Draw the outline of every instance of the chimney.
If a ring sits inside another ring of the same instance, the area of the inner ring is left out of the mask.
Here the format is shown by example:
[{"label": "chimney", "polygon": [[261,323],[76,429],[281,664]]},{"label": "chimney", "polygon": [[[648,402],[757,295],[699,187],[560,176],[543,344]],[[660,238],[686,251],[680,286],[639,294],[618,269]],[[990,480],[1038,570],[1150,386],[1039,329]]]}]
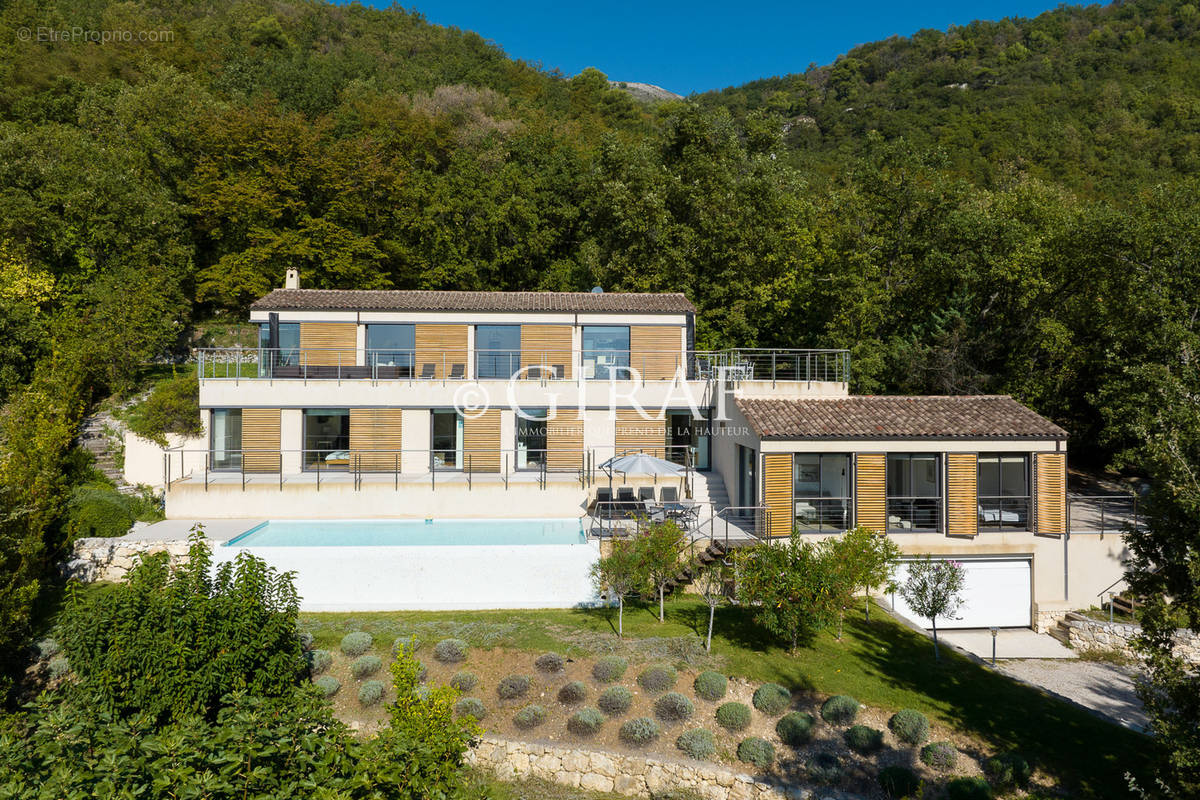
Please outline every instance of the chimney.
[{"label": "chimney", "polygon": [[299,273],[298,269],[293,268],[289,268],[286,272],[285,284],[284,289],[300,289],[300,284]]}]

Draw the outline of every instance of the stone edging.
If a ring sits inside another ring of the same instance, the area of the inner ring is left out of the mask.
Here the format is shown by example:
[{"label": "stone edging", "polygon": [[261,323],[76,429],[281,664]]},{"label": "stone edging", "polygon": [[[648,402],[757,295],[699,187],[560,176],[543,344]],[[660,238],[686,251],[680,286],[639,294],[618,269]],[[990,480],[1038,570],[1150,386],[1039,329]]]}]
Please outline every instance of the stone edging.
[{"label": "stone edging", "polygon": [[[1062,624],[1066,629],[1071,646],[1079,652],[1086,652],[1090,650],[1115,650],[1133,660],[1140,660],[1140,657],[1132,647],[1132,640],[1141,633],[1141,626],[1134,624],[1102,621],[1089,618],[1077,613],[1068,613]],[[1174,653],[1192,664],[1200,664],[1200,635],[1185,629],[1178,629],[1175,635]]]},{"label": "stone edging", "polygon": [[717,764],[659,759],[643,756],[487,737],[482,737],[466,755],[467,764],[488,771],[500,778],[532,777],[586,790],[616,793],[641,798],[649,798],[671,789],[690,789],[706,800],[859,800],[855,796],[832,789],[778,784],[733,771]]},{"label": "stone edging", "polygon": [[[60,568],[64,577],[76,579],[86,583],[97,581],[119,581],[124,579],[129,571],[143,556],[166,551],[169,555],[169,561],[173,566],[184,562],[190,545],[188,540],[175,539],[169,540],[138,540],[118,538],[83,538],[75,541],[72,556]],[[218,546],[219,542],[209,541],[210,548]]]}]

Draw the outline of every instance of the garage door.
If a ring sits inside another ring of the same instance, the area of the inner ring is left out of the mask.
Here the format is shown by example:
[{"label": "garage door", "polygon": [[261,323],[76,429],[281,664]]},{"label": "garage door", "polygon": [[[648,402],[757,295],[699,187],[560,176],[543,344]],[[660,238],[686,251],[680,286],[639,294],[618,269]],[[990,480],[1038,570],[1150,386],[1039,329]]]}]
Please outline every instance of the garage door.
[{"label": "garage door", "polygon": [[[959,559],[966,572],[963,595],[964,601],[956,614],[957,619],[937,618],[938,629],[955,629],[1001,627],[1029,627],[1031,623],[1031,559]],[[893,607],[897,613],[915,621],[925,627],[929,627],[929,619],[919,619],[897,592],[892,598]],[[907,567],[902,563],[897,573],[897,582],[902,583],[907,575]]]}]

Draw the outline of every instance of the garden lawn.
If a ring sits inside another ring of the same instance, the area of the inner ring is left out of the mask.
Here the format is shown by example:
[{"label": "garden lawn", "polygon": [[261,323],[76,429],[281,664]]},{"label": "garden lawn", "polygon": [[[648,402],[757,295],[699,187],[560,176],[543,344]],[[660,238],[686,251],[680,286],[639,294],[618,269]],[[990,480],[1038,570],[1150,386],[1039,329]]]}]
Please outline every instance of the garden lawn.
[{"label": "garden lawn", "polygon": [[[1125,775],[1148,745],[1145,737],[1000,675],[943,647],[941,662],[935,661],[931,640],[895,621],[882,608],[874,608],[870,624],[864,621],[861,608],[847,614],[842,640],[832,631],[824,632],[791,654],[753,621],[751,608],[729,607],[718,609],[712,652],[725,672],[757,682],[778,682],[798,691],[851,695],[866,704],[886,709],[914,708],[988,744],[997,752],[1016,749],[1078,796],[1100,797],[1124,795]],[[414,632],[423,638],[457,636],[474,645],[595,655],[617,647],[615,608],[523,611],[389,612],[302,615],[301,628],[313,633],[319,646],[335,650],[342,635],[357,628],[374,632],[377,638]],[[664,651],[695,652],[695,640],[704,635],[708,608],[697,598],[685,597],[668,601],[665,622],[657,622],[655,605],[626,604],[625,622],[626,640],[662,640]]]}]

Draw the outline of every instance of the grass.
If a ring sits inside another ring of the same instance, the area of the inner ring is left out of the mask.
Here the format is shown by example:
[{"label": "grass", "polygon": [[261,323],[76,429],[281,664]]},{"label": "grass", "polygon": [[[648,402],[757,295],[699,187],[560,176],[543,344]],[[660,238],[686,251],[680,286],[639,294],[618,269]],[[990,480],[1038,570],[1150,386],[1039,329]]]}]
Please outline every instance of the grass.
[{"label": "grass", "polygon": [[929,639],[895,621],[880,609],[867,624],[860,613],[847,615],[842,640],[825,632],[791,655],[753,621],[750,608],[728,607],[718,610],[711,657],[695,654],[707,623],[707,607],[698,599],[684,597],[668,602],[665,623],[657,622],[654,604],[625,606],[626,643],[616,640],[616,609],[579,609],[526,611],[394,612],[302,615],[301,628],[313,632],[319,647],[335,646],[345,632],[358,629],[395,635],[376,636],[377,647],[390,646],[393,636],[414,633],[427,643],[452,634],[474,645],[594,656],[613,651],[697,666],[706,661],[755,682],[778,682],[795,691],[853,695],[862,703],[890,710],[912,708],[987,743],[994,751],[1019,750],[1073,793],[1100,798],[1122,791],[1129,754],[1141,752],[1148,746],[1145,737],[1005,677],[945,649],[937,662]]}]

